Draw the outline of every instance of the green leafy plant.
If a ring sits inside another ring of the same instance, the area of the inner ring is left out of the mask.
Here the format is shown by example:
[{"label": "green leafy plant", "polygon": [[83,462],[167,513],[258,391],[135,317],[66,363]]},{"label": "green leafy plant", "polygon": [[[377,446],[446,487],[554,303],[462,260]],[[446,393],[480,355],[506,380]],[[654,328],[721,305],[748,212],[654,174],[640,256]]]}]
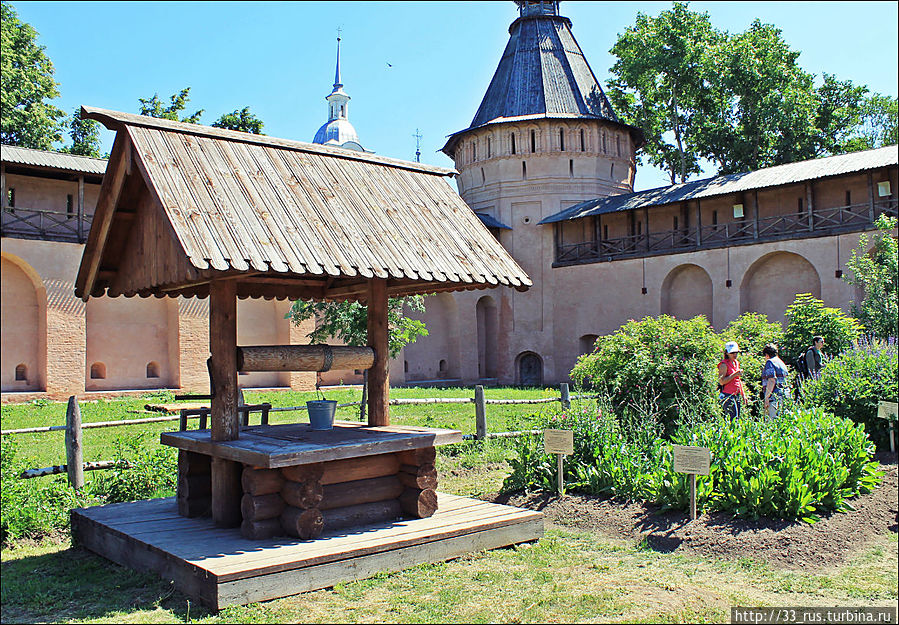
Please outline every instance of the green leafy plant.
[{"label": "green leafy plant", "polygon": [[786,363],[791,363],[809,347],[814,336],[819,335],[825,339],[824,355],[834,357],[851,346],[864,330],[861,324],[838,308],[826,307],[823,302],[808,293],[797,295],[794,301],[786,310],[787,325],[785,329],[779,355]]},{"label": "green leafy plant", "polygon": [[872,252],[868,254],[868,248],[871,242],[867,233],[861,233],[858,245],[851,253],[851,257],[846,263],[851,272],[843,278],[851,284],[861,288],[865,294],[861,301],[852,303],[852,312],[864,325],[868,332],[882,338],[895,337],[899,336],[899,264],[899,246],[891,232],[897,228],[897,219],[881,214],[876,223],[878,233],[874,236]]},{"label": "green leafy plant", "polygon": [[593,352],[580,357],[571,373],[571,377],[581,388],[598,390],[609,395],[615,410],[620,412],[630,406],[644,406],[651,403],[657,405],[661,423],[669,433],[679,415],[680,405],[686,397],[710,411],[716,402],[716,364],[720,360],[723,343],[703,316],[688,320],[679,320],[666,315],[628,322],[613,334],[599,337]]},{"label": "green leafy plant", "polygon": [[863,425],[871,439],[882,449],[888,449],[888,428],[887,421],[877,418],[878,401],[897,402],[899,397],[899,353],[895,341],[870,340],[862,339],[858,344],[826,363],[817,379],[807,381],[802,387],[802,401],[807,406],[820,406],[829,411]]},{"label": "green leafy plant", "polygon": [[148,499],[172,494],[176,486],[177,474],[177,451],[173,448],[156,445],[148,446],[145,442],[147,435],[139,433],[117,439],[115,444],[116,450],[114,459],[118,461],[115,467],[101,472],[87,485],[88,491],[110,503]]}]

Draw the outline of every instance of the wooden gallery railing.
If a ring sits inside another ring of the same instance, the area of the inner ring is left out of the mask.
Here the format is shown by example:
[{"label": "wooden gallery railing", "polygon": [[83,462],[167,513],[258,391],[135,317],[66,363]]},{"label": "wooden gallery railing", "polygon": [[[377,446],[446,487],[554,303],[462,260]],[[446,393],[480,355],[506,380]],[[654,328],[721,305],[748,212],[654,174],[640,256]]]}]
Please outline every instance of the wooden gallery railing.
[{"label": "wooden gallery railing", "polygon": [[870,228],[881,214],[897,217],[897,199],[829,208],[816,208],[812,210],[753,219],[746,218],[733,222],[634,235],[608,239],[557,245],[556,264],[571,264],[603,261],[724,247],[731,245],[770,241],[779,239],[842,233]]},{"label": "wooden gallery railing", "polygon": [[90,230],[93,215],[84,215],[79,219],[77,213],[14,207],[3,207],[0,235],[4,236],[78,243],[84,243]]}]

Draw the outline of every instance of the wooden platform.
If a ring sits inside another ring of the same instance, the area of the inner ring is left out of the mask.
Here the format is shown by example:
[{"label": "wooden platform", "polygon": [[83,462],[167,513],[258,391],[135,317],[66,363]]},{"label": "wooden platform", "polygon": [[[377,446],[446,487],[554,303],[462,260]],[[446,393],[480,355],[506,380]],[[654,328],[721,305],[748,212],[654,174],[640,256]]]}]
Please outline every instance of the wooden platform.
[{"label": "wooden platform", "polygon": [[149,570],[175,582],[178,590],[216,610],[229,605],[242,605],[328,587],[340,582],[364,579],[380,571],[397,571],[423,563],[439,562],[473,552],[536,540],[543,535],[543,513],[439,493],[439,511],[430,518],[405,520],[355,528],[351,531],[326,533],[316,540],[306,541],[285,538],[255,541],[242,538],[239,529],[217,529],[210,518],[186,518],[178,515],[175,498],[115,504],[72,510],[72,533],[77,543],[96,553],[134,570]]},{"label": "wooden platform", "polygon": [[312,430],[308,423],[251,426],[240,428],[240,439],[229,441],[211,441],[211,430],[195,430],[161,433],[161,443],[184,450],[264,468],[274,468],[431,447],[462,442],[462,433],[456,430],[394,425],[373,427],[359,422],[335,421],[332,430]]}]

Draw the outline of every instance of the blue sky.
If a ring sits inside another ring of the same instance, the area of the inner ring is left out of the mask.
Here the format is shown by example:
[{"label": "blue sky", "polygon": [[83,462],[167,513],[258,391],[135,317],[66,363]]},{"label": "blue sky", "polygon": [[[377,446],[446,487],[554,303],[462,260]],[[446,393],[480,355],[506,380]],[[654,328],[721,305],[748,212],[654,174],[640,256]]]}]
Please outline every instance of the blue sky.
[{"label": "blue sky", "polygon": [[[209,125],[223,113],[247,106],[265,122],[265,134],[309,142],[326,117],[325,97],[330,91],[334,73],[336,28],[342,27],[342,71],[345,90],[351,97],[349,115],[365,148],[390,157],[414,159],[416,127],[422,133],[422,161],[451,167],[451,161],[438,151],[448,134],[469,126],[508,39],[508,27],[518,14],[512,1],[491,2],[12,2],[21,19],[33,25],[53,62],[62,95],[55,103],[68,112],[81,104],[137,113],[138,99],[158,93],[162,99],[190,85],[190,110],[205,109],[201,122]],[[897,96],[897,6],[897,2],[693,2],[692,10],[708,11],[716,27],[738,33],[757,18],[780,27],[789,46],[801,51],[800,66],[819,77],[824,71],[888,95]],[[561,13],[571,19],[575,36],[604,88],[614,59],[609,52],[620,32],[633,23],[639,11],[654,15],[671,6],[669,2],[567,2],[561,3]],[[637,190],[667,184],[667,176],[644,165],[637,171]],[[111,147],[112,133],[104,130],[104,149]]]}]

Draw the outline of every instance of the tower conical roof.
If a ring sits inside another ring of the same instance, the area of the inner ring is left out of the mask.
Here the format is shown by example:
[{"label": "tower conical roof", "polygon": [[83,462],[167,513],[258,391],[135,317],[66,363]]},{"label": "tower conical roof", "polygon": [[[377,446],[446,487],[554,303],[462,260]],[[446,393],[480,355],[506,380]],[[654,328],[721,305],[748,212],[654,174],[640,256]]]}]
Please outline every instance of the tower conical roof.
[{"label": "tower conical roof", "polygon": [[478,110],[468,129],[452,134],[443,151],[451,154],[457,135],[486,124],[530,118],[580,118],[603,119],[626,126],[619,120],[572,33],[570,20],[558,14],[558,2],[518,2],[521,15],[509,27],[510,37],[501,59]]}]

